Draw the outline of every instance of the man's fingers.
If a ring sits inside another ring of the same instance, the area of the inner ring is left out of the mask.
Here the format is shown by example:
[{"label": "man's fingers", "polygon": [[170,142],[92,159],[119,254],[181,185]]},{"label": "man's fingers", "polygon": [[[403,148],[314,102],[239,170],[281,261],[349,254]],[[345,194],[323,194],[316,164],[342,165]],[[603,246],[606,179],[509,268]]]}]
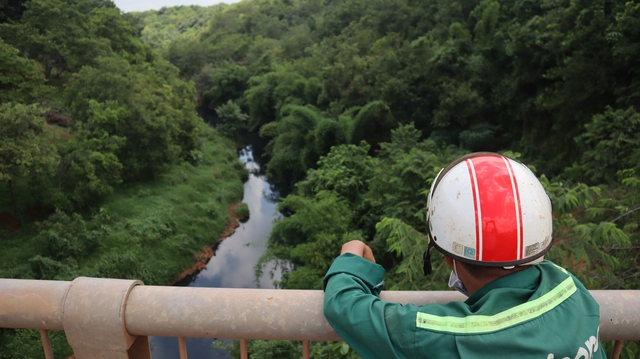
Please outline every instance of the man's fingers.
[{"label": "man's fingers", "polygon": [[348,253],[350,253],[363,257],[365,244],[362,242],[357,240],[353,240],[353,241],[348,242],[343,245],[342,248],[341,254]]},{"label": "man's fingers", "polygon": [[344,244],[342,247],[341,254],[347,253],[351,253],[357,255],[375,263],[375,259],[373,255],[372,250],[363,242],[358,240],[354,240]]},{"label": "man's fingers", "polygon": [[375,263],[376,262],[374,256],[370,247],[366,245],[365,246],[363,256],[363,258]]}]

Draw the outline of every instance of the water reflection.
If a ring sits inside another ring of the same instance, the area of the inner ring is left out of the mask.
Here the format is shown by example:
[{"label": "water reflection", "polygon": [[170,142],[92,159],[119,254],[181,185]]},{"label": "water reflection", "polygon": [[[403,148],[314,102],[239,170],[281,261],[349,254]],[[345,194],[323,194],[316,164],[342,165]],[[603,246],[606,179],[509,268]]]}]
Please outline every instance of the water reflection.
[{"label": "water reflection", "polygon": [[[244,185],[244,191],[243,202],[247,203],[250,211],[250,218],[236,229],[235,233],[220,243],[216,250],[216,254],[207,264],[207,268],[176,285],[195,287],[256,288],[256,280],[254,270],[255,265],[266,248],[266,242],[272,227],[273,220],[279,217],[276,207],[278,195],[274,193],[263,175],[259,174],[259,166],[254,160],[251,148],[249,147],[240,152],[240,159],[250,171],[249,179]],[[220,349],[215,349],[210,346],[214,340],[207,338],[187,338],[187,348],[189,358],[210,358],[223,359],[230,358],[229,354]],[[179,359],[178,338],[161,337],[150,337],[152,359]],[[273,281],[279,279],[281,274],[280,269],[276,268],[273,273],[273,279],[267,269],[259,279],[259,288],[274,288]],[[210,313],[211,317],[216,314]]]}]

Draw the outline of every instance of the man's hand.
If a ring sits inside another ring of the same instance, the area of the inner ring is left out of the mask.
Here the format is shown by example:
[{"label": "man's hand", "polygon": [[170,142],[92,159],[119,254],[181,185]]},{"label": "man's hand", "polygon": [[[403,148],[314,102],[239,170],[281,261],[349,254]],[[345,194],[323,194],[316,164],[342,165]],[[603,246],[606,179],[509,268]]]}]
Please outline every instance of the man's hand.
[{"label": "man's hand", "polygon": [[371,249],[366,244],[358,240],[354,240],[347,243],[342,246],[341,254],[350,253],[354,254],[375,263],[376,262]]}]

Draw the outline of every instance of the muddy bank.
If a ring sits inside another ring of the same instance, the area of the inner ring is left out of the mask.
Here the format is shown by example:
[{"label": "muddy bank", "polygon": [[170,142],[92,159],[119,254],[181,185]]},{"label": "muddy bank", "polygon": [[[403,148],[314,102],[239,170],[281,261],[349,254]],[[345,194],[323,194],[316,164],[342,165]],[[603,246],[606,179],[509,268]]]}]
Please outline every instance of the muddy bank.
[{"label": "muddy bank", "polygon": [[239,226],[239,220],[238,216],[234,210],[235,206],[242,202],[241,200],[229,204],[228,208],[228,212],[231,218],[231,220],[220,236],[217,243],[205,246],[202,251],[194,254],[194,264],[190,267],[182,271],[170,284],[173,285],[185,278],[197,272],[204,270],[208,262],[215,254],[213,247],[217,245],[226,238],[232,235]]}]

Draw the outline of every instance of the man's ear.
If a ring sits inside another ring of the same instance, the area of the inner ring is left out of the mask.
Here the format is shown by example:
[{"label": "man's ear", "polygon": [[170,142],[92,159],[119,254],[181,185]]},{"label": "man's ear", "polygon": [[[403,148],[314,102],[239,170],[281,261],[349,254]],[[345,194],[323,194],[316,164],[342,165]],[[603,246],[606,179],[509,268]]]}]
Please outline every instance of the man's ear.
[{"label": "man's ear", "polygon": [[448,265],[452,267],[453,267],[453,259],[447,256],[445,256],[445,260]]}]

